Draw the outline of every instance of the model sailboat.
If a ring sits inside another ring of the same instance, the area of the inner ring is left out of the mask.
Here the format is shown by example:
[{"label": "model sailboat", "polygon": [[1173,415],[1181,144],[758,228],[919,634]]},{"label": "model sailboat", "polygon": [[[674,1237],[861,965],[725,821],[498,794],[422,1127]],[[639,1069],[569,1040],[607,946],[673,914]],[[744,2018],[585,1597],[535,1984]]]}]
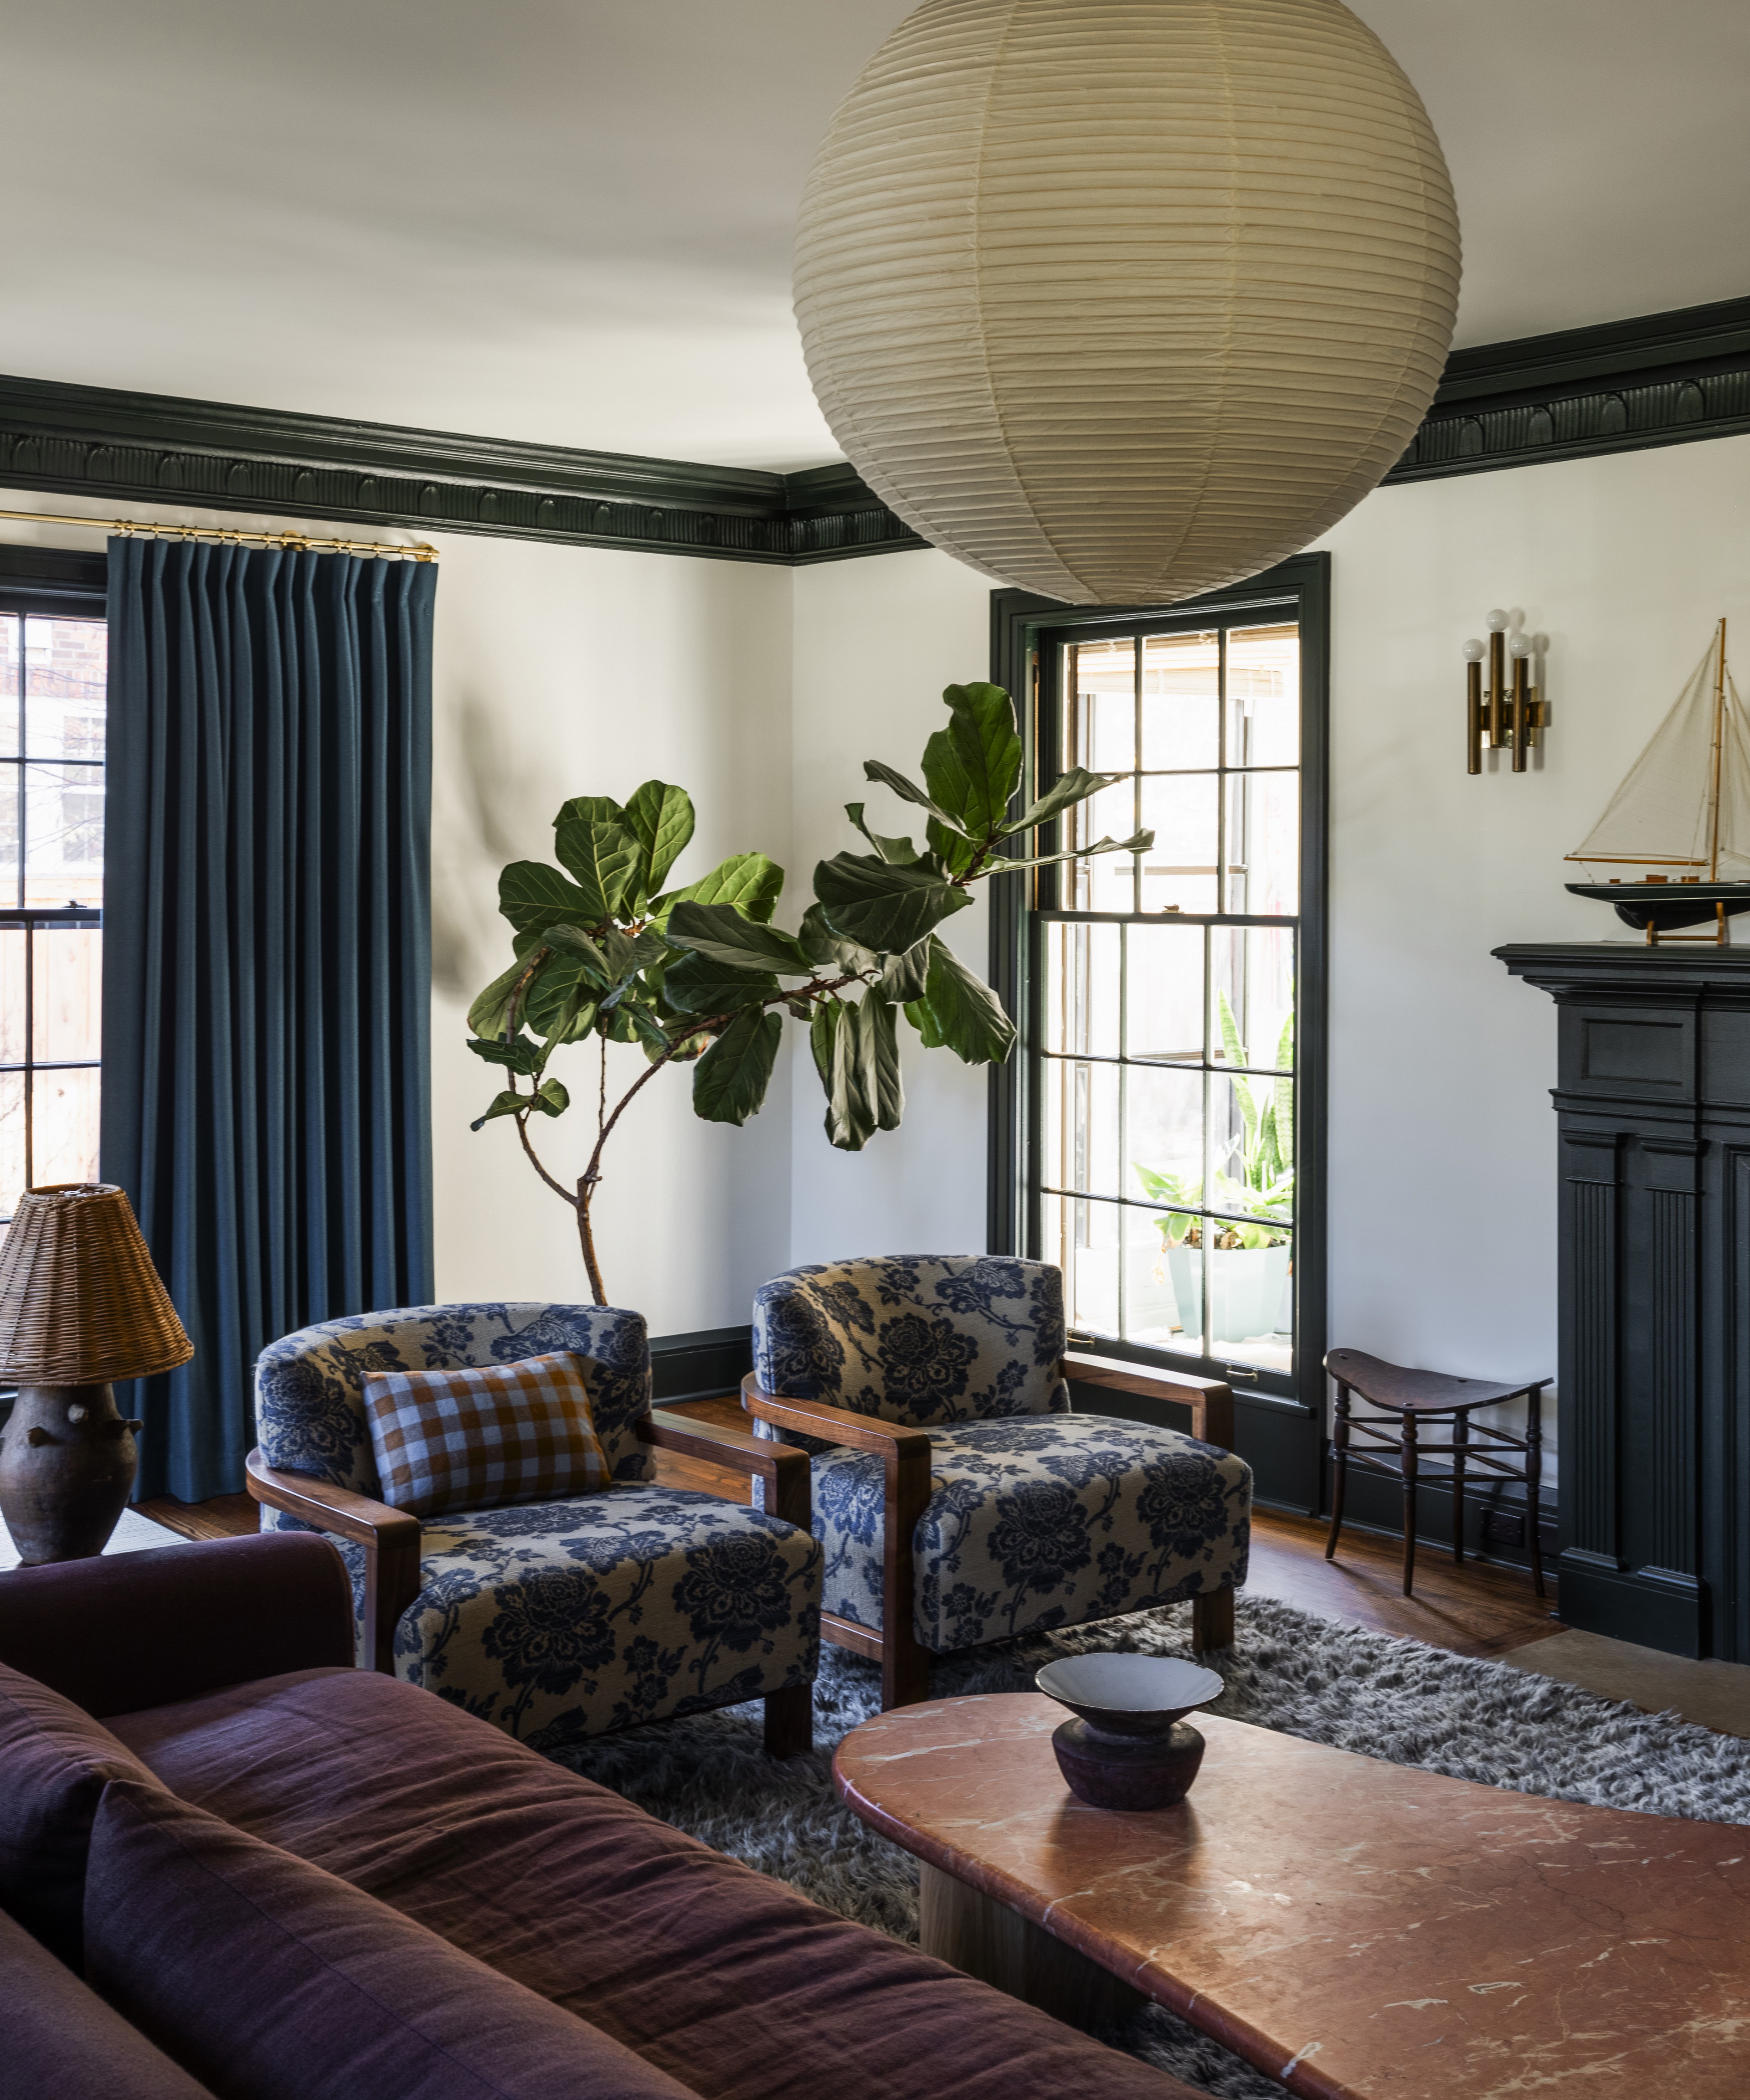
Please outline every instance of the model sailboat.
[{"label": "model sailboat", "polygon": [[1726,661],[1726,620],[1721,618],[1706,654],[1587,838],[1566,858],[1589,865],[1631,865],[1649,871],[1640,877],[1567,885],[1571,892],[1613,903],[1620,916],[1655,944],[1678,928],[1712,922],[1712,933],[1674,937],[1726,942],[1727,915],[1750,909],[1750,730]]}]

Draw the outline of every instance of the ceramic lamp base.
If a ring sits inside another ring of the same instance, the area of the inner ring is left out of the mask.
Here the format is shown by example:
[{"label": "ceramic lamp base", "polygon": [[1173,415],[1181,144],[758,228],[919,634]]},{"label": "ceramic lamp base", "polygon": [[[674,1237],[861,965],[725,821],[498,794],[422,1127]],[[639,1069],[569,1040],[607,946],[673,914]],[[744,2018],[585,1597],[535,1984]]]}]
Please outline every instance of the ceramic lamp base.
[{"label": "ceramic lamp base", "polygon": [[1087,1721],[1077,1718],[1062,1723],[1053,1733],[1052,1744],[1060,1769],[1072,1793],[1095,1807],[1122,1811],[1147,1811],[1173,1807],[1184,1799],[1199,1770],[1206,1744],[1201,1732],[1181,1720],[1163,1736],[1122,1736],[1095,1732]]},{"label": "ceramic lamp base", "polygon": [[103,1551],[127,1502],[138,1467],[134,1432],[144,1425],[120,1417],[108,1384],[22,1386],[0,1441],[0,1512],[25,1567],[97,1555]]}]

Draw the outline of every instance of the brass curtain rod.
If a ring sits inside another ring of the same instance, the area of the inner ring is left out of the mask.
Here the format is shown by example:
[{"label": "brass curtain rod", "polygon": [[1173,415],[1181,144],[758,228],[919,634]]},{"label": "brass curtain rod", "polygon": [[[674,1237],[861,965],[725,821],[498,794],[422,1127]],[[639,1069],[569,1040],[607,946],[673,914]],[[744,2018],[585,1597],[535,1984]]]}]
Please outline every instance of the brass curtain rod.
[{"label": "brass curtain rod", "polygon": [[438,562],[438,550],[423,542],[411,545],[313,537],[290,530],[276,533],[253,532],[230,527],[211,527],[120,519],[96,518],[65,514],[0,510],[0,519],[81,527],[128,536],[143,535],[192,540],[210,540],[223,544],[303,551],[344,553],[366,557],[399,558],[423,562]]}]

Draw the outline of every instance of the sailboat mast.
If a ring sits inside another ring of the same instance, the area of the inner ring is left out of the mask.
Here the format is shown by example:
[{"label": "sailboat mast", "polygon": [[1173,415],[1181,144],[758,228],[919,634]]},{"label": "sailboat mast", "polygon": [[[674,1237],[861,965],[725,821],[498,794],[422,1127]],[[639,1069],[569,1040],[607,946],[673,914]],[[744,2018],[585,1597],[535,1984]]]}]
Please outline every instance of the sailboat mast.
[{"label": "sailboat mast", "polygon": [[1722,743],[1726,656],[1726,619],[1722,616],[1719,622],[1717,640],[1717,654],[1712,748],[1709,810],[1709,880],[1718,880],[1720,801],[1721,787]]}]

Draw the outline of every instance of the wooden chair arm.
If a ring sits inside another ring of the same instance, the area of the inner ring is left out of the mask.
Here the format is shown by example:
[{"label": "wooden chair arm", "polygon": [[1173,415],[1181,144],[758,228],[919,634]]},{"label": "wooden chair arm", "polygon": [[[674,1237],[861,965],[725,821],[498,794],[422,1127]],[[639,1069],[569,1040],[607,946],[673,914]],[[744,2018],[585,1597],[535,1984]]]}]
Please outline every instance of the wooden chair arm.
[{"label": "wooden chair arm", "polygon": [[1225,1450],[1232,1449],[1235,1428],[1233,1395],[1228,1383],[1109,1359],[1065,1356],[1061,1361],[1061,1374],[1066,1379],[1188,1405],[1191,1411],[1192,1435]]},{"label": "wooden chair arm", "polygon": [[365,1560],[364,1612],[366,1653],[359,1665],[393,1674],[393,1642],[396,1624],[420,1590],[421,1528],[417,1515],[309,1475],[268,1467],[257,1448],[246,1458],[246,1484],[253,1498],[364,1547]]},{"label": "wooden chair arm", "polygon": [[734,1469],[752,1478],[754,1506],[808,1531],[812,1528],[810,1462],[804,1451],[742,1432],[694,1422],[664,1410],[653,1410],[637,1422],[637,1434],[641,1442]]},{"label": "wooden chair arm", "polygon": [[769,1395],[756,1385],[755,1374],[748,1374],[742,1383],[743,1410],[756,1418],[818,1437],[826,1441],[889,1455],[894,1452],[923,1453],[922,1462],[927,1468],[930,1437],[926,1431],[810,1400],[794,1400]]},{"label": "wooden chair arm", "polygon": [[882,1633],[879,1635],[833,1618],[834,1639],[846,1640],[882,1661],[884,1708],[924,1696],[928,1681],[928,1656],[915,1640],[915,1533],[929,1503],[932,1488],[932,1444],[928,1432],[809,1400],[787,1400],[765,1392],[750,1373],[743,1382],[743,1405],[755,1418],[879,1455],[884,1465],[883,1601]]}]

